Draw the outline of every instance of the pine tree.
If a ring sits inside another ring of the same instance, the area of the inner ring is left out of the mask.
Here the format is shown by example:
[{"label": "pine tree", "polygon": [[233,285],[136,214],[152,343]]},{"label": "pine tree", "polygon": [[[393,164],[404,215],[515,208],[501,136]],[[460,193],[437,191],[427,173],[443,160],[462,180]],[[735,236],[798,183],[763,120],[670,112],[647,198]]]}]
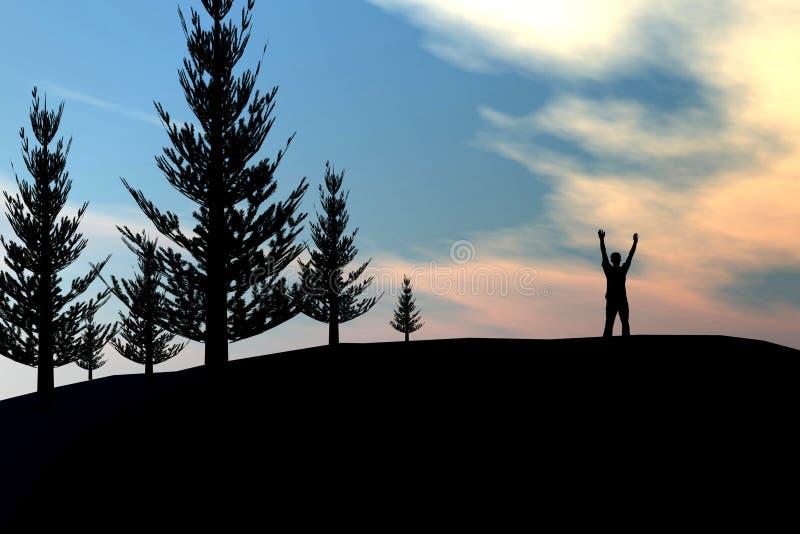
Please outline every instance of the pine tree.
[{"label": "pine tree", "polygon": [[34,182],[30,183],[16,176],[19,193],[13,196],[4,191],[8,221],[21,243],[0,239],[6,255],[5,260],[8,270],[0,273],[0,329],[4,330],[0,353],[19,363],[37,367],[37,390],[41,399],[48,401],[54,388],[54,368],[73,362],[80,356],[81,337],[86,321],[106,302],[108,291],[100,292],[94,299],[76,303],[76,298],[85,292],[107,262],[108,258],[91,268],[87,275],[72,280],[65,293],[61,287],[59,273],[76,261],[88,242],[77,229],[88,205],[84,203],[73,217],[59,215],[65,206],[72,183],[65,168],[72,140],[65,144],[63,138],[54,141],[61,122],[64,107],[62,102],[56,110],[48,110],[46,101],[41,105],[37,89],[33,88],[30,116],[31,129],[39,146],[31,145],[23,127],[20,131],[24,163]]},{"label": "pine tree", "polygon": [[392,327],[405,335],[405,341],[409,342],[409,334],[417,331],[425,324],[421,322],[420,311],[417,309],[413,293],[410,279],[404,275],[402,292],[398,297],[398,303],[394,313],[394,319],[389,322]]},{"label": "pine tree", "polygon": [[350,218],[345,204],[350,193],[340,192],[345,172],[337,173],[328,161],[325,171],[325,188],[319,187],[322,214],[317,213],[317,223],[311,223],[311,236],[317,250],[310,250],[310,260],[306,262],[299,261],[302,287],[306,297],[305,314],[329,325],[329,345],[339,344],[339,324],[352,320],[364,314],[374,306],[379,297],[359,298],[374,280],[371,276],[357,283],[371,260],[366,261],[353,271],[345,275],[345,269],[356,257],[358,250],[353,244],[359,228],[346,235],[345,231]]},{"label": "pine tree", "polygon": [[119,227],[124,244],[137,256],[139,272],[131,280],[111,278],[111,290],[127,308],[127,313],[120,312],[120,337],[114,339],[110,342],[117,352],[127,359],[145,366],[145,375],[149,378],[153,373],[153,367],[174,357],[184,348],[186,343],[172,343],[175,335],[164,329],[168,319],[166,307],[167,303],[162,284],[162,275],[159,262],[157,241],[148,239],[144,232],[135,235],[128,227]]},{"label": "pine tree", "polygon": [[115,335],[117,327],[115,323],[107,324],[96,324],[92,316],[86,320],[84,330],[81,338],[80,353],[76,363],[79,367],[88,371],[88,379],[90,382],[93,378],[93,371],[98,369],[103,366],[106,362],[103,358],[104,354],[102,352],[105,346]]},{"label": "pine tree", "polygon": [[274,174],[293,136],[271,162],[269,158],[250,163],[263,144],[272,127],[277,87],[264,94],[254,89],[261,63],[237,76],[234,71],[249,41],[253,0],[247,0],[238,28],[232,21],[224,22],[233,7],[233,0],[201,0],[213,27],[204,30],[200,15],[192,8],[190,23],[179,13],[189,52],[178,77],[188,105],[197,120],[199,131],[192,124],[174,125],[162,104],[155,104],[171,143],[155,161],[170,184],[199,207],[192,213],[196,223],[192,235],[184,232],[175,213],[163,212],[123,180],[125,186],[153,225],[177,247],[160,251],[167,297],[166,311],[172,332],[189,339],[205,343],[205,363],[216,368],[228,360],[228,343],[250,337],[277,326],[300,312],[303,303],[279,275],[304,249],[294,243],[306,214],[296,213],[307,186],[304,178],[284,201],[267,204],[277,187]]}]

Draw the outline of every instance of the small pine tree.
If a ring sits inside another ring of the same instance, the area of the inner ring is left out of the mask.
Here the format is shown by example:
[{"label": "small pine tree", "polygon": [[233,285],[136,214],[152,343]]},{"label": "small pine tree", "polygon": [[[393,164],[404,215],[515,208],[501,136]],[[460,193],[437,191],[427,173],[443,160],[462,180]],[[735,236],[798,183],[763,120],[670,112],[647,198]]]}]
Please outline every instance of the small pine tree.
[{"label": "small pine tree", "polygon": [[409,342],[409,334],[418,330],[425,324],[421,321],[420,310],[417,309],[413,293],[410,279],[404,275],[402,292],[398,297],[398,304],[394,312],[394,319],[388,323],[396,330],[405,334],[405,341]]},{"label": "small pine tree", "polygon": [[24,129],[20,130],[24,163],[33,180],[32,184],[16,177],[19,193],[14,195],[4,192],[8,221],[21,243],[0,239],[6,254],[5,260],[8,270],[0,273],[0,330],[4,331],[0,339],[0,354],[22,364],[37,367],[37,393],[44,402],[50,400],[54,387],[54,368],[74,362],[80,355],[81,337],[86,321],[106,302],[108,291],[100,292],[95,298],[76,303],[77,298],[87,290],[107,262],[108,258],[91,268],[88,274],[73,280],[64,291],[59,273],[75,262],[87,245],[87,241],[77,229],[88,205],[84,203],[73,217],[59,215],[65,207],[72,183],[66,170],[66,162],[72,141],[65,143],[62,137],[55,141],[64,108],[63,101],[56,110],[48,109],[46,99],[42,107],[37,88],[33,88],[30,114],[31,129],[39,146],[31,145]]},{"label": "small pine tree", "polygon": [[102,352],[105,346],[116,333],[117,326],[115,323],[107,324],[96,324],[93,317],[88,317],[86,321],[80,345],[80,354],[76,362],[79,367],[88,371],[88,379],[90,382],[93,378],[93,371],[99,369],[107,362],[103,359],[104,355]]},{"label": "small pine tree", "polygon": [[345,172],[337,173],[328,161],[325,171],[325,190],[319,186],[322,213],[317,213],[317,223],[311,223],[311,236],[317,250],[310,250],[311,258],[307,263],[299,261],[302,286],[306,299],[303,312],[312,318],[329,324],[329,345],[339,344],[339,324],[352,320],[364,314],[374,306],[379,297],[359,298],[374,280],[371,276],[357,283],[371,260],[365,262],[345,276],[344,270],[356,257],[358,250],[354,245],[358,227],[346,236],[345,231],[350,218],[345,204],[350,193],[340,192]]},{"label": "small pine tree", "polygon": [[145,375],[149,377],[153,375],[153,367],[176,356],[184,348],[186,343],[171,343],[176,336],[163,328],[169,321],[161,278],[162,274],[158,256],[157,240],[149,240],[144,232],[135,235],[128,227],[118,227],[125,245],[137,256],[139,271],[132,280],[111,278],[111,290],[127,308],[127,313],[119,312],[121,325],[120,338],[116,338],[111,341],[112,346],[125,358],[145,366]]}]

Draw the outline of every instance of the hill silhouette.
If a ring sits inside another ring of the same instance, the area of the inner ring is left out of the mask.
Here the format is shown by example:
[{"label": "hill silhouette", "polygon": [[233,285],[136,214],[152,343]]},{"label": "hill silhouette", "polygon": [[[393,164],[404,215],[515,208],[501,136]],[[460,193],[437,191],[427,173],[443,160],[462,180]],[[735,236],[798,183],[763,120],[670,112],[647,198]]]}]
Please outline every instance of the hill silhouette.
[{"label": "hill silhouette", "polygon": [[[117,376],[56,388],[54,409],[40,414],[33,394],[0,402],[2,489],[0,519],[14,526],[30,528],[44,524],[107,529],[136,526],[156,529],[248,525],[272,526],[280,518],[294,524],[447,525],[452,517],[500,527],[532,506],[575,513],[568,504],[592,495],[580,514],[610,514],[603,500],[612,494],[629,508],[656,513],[666,502],[654,491],[679,481],[685,502],[703,498],[712,483],[739,497],[771,467],[780,467],[787,436],[793,435],[794,419],[786,419],[796,403],[797,351],[767,342],[720,336],[633,336],[629,338],[541,340],[465,339],[341,345],[308,349],[229,362],[220,376],[212,376],[205,367],[155,375],[148,383],[142,375]],[[758,470],[745,460],[758,454]],[[686,480],[698,476],[707,482],[690,485]]]}]

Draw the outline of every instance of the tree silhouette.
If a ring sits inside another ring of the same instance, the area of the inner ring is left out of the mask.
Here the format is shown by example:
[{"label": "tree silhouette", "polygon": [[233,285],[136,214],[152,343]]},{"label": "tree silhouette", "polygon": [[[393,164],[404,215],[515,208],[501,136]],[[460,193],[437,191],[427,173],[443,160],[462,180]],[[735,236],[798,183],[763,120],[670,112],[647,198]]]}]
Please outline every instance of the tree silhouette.
[{"label": "tree silhouette", "polygon": [[359,267],[345,276],[344,270],[356,257],[358,250],[354,245],[358,227],[348,235],[344,233],[350,218],[345,205],[349,194],[340,192],[345,172],[337,173],[328,161],[325,171],[325,188],[319,187],[322,212],[317,214],[317,223],[311,223],[311,236],[317,250],[310,250],[311,259],[307,262],[299,261],[302,286],[306,297],[305,314],[319,321],[329,323],[329,345],[339,344],[339,324],[355,319],[371,309],[380,297],[359,298],[373,280],[373,276],[358,282],[371,260],[366,261]]},{"label": "tree silhouette", "polygon": [[6,254],[5,260],[8,270],[0,274],[0,328],[5,332],[0,338],[2,354],[19,363],[37,367],[37,391],[41,399],[49,400],[54,387],[54,368],[73,362],[80,356],[81,338],[86,322],[108,299],[108,291],[102,291],[93,299],[83,302],[74,302],[93,282],[107,262],[108,258],[91,268],[88,274],[73,280],[66,291],[62,291],[59,273],[76,261],[88,242],[77,229],[89,203],[84,203],[73,217],[59,215],[65,206],[72,183],[65,168],[72,140],[65,144],[62,137],[53,143],[60,125],[64,107],[62,102],[56,110],[48,110],[46,101],[41,105],[38,90],[33,88],[30,115],[31,128],[39,146],[32,146],[23,127],[20,131],[24,163],[34,182],[29,183],[16,176],[19,193],[13,196],[4,191],[8,222],[21,243],[0,239]]},{"label": "tree silhouette", "polygon": [[228,342],[251,337],[277,326],[301,311],[302,302],[287,286],[280,274],[304,249],[294,243],[306,214],[296,214],[307,185],[303,178],[285,201],[266,204],[276,190],[275,172],[293,136],[271,162],[269,158],[250,163],[263,144],[272,127],[277,86],[265,94],[253,89],[262,64],[237,76],[233,73],[249,42],[253,0],[242,9],[240,26],[224,21],[233,7],[233,0],[201,0],[213,23],[210,30],[203,29],[200,15],[192,8],[190,24],[178,10],[189,53],[179,73],[180,86],[200,128],[188,123],[177,127],[160,103],[155,104],[171,143],[155,161],[170,184],[199,207],[192,213],[195,220],[194,235],[185,234],[175,213],[161,211],[123,179],[124,185],[156,228],[178,248],[164,248],[160,254],[166,292],[165,308],[171,332],[205,344],[205,364],[216,367],[228,360]]},{"label": "tree silhouette", "polygon": [[90,382],[93,378],[93,371],[98,369],[103,366],[106,362],[103,358],[103,349],[110,339],[114,337],[117,327],[115,323],[107,324],[96,324],[93,317],[86,318],[85,327],[81,338],[80,353],[76,363],[79,367],[88,371],[88,379]]},{"label": "tree silhouette", "polygon": [[145,366],[145,376],[150,377],[153,373],[153,367],[176,356],[184,348],[185,343],[171,343],[176,335],[167,331],[162,327],[168,322],[167,301],[163,289],[157,241],[148,239],[144,232],[135,235],[128,227],[117,227],[122,234],[122,239],[126,246],[137,256],[139,272],[130,280],[111,277],[111,291],[127,307],[127,313],[119,312],[121,328],[119,332],[120,337],[111,340],[112,345],[124,358]]},{"label": "tree silhouette", "polygon": [[424,325],[420,316],[421,312],[417,309],[413,293],[410,279],[404,275],[403,286],[401,293],[398,297],[398,303],[394,313],[394,319],[389,322],[392,327],[399,332],[405,334],[405,341],[409,342],[409,334],[417,331]]}]

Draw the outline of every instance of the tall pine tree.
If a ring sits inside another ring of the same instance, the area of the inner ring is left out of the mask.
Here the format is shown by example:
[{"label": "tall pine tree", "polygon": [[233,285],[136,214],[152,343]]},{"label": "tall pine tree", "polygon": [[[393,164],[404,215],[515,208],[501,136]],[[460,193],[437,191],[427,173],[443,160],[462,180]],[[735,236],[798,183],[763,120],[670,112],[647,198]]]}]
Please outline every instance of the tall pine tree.
[{"label": "tall pine tree", "polygon": [[172,343],[175,335],[164,329],[167,324],[167,302],[162,286],[162,275],[159,262],[157,241],[148,239],[145,233],[134,234],[128,227],[118,228],[122,234],[123,243],[137,256],[139,272],[130,280],[111,277],[111,290],[127,308],[127,312],[120,311],[120,326],[119,337],[111,341],[112,346],[124,357],[134,362],[145,366],[145,375],[149,377],[153,375],[153,366],[175,357],[184,347],[186,343]]},{"label": "tall pine tree", "polygon": [[80,356],[81,336],[86,322],[106,300],[108,291],[100,292],[95,298],[82,302],[75,301],[91,285],[109,258],[91,267],[89,273],[73,280],[66,290],[62,290],[59,273],[76,261],[88,242],[77,229],[88,205],[84,203],[77,211],[77,216],[59,216],[66,203],[72,183],[66,170],[66,162],[72,140],[65,144],[63,138],[54,141],[62,119],[63,103],[55,110],[48,110],[46,98],[42,106],[37,88],[33,88],[30,114],[31,129],[39,146],[31,145],[24,129],[20,130],[24,163],[33,180],[31,184],[16,177],[19,193],[13,196],[4,191],[8,221],[21,244],[0,237],[0,242],[5,250],[7,270],[0,274],[0,327],[5,333],[0,338],[0,353],[19,363],[37,367],[37,390],[41,399],[48,400],[54,388],[54,368],[73,362]]},{"label": "tall pine tree", "polygon": [[238,27],[227,18],[233,7],[234,0],[202,0],[202,5],[212,21],[211,29],[204,29],[200,15],[192,8],[190,23],[179,13],[189,52],[178,75],[188,105],[197,120],[200,132],[192,124],[176,125],[158,102],[155,106],[172,143],[155,160],[169,183],[195,204],[193,236],[184,232],[175,213],[163,212],[125,181],[125,186],[155,227],[178,248],[165,248],[160,254],[168,298],[165,304],[171,332],[205,344],[205,363],[217,367],[228,360],[228,343],[250,337],[277,326],[301,311],[303,299],[293,297],[299,293],[290,291],[280,274],[304,249],[294,243],[306,215],[297,212],[307,186],[304,178],[283,202],[267,203],[276,190],[275,172],[293,136],[273,159],[266,158],[251,163],[272,128],[277,87],[264,94],[254,89],[261,65],[237,75],[234,71],[249,42],[253,0],[247,0]]},{"label": "tall pine tree", "polygon": [[339,325],[363,315],[373,307],[379,297],[360,298],[373,280],[373,276],[358,282],[371,260],[366,261],[353,271],[345,274],[345,269],[356,257],[358,250],[354,245],[358,227],[349,234],[345,233],[349,220],[346,204],[349,193],[340,192],[345,172],[337,173],[328,161],[325,171],[325,188],[319,187],[322,212],[317,214],[317,222],[310,225],[312,239],[317,249],[310,250],[310,260],[306,262],[299,261],[302,287],[306,297],[305,314],[329,325],[329,345],[339,344]]},{"label": "tall pine tree", "polygon": [[388,323],[396,330],[404,334],[406,343],[408,342],[410,334],[420,329],[424,324],[420,318],[421,311],[417,309],[410,279],[404,275],[403,285],[401,293],[398,297],[398,303],[394,313],[394,318]]},{"label": "tall pine tree", "polygon": [[93,378],[93,372],[103,366],[106,362],[103,358],[103,350],[109,340],[113,338],[116,333],[116,324],[96,324],[93,318],[87,318],[83,333],[81,337],[80,354],[75,363],[81,368],[88,371],[88,379],[90,382]]}]

